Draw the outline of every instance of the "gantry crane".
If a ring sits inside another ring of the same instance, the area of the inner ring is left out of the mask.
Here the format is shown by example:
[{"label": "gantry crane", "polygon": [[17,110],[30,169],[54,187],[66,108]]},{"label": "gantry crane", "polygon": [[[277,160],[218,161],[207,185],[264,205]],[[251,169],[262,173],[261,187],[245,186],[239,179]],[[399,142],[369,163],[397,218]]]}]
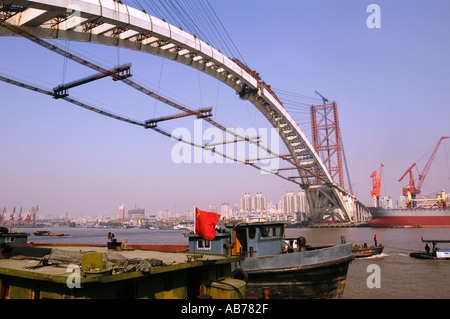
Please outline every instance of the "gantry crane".
[{"label": "gantry crane", "polygon": [[423,170],[421,174],[419,172],[419,179],[417,187],[415,185],[412,170],[415,166],[418,172],[418,169],[416,163],[412,164],[406,171],[398,181],[401,182],[404,177],[409,173],[409,184],[407,188],[403,188],[403,195],[408,197],[408,193],[410,194],[412,199],[415,199],[417,194],[420,194],[422,185],[424,181],[434,158],[443,139],[449,138],[449,136],[442,136],[439,141],[428,161]]},{"label": "gantry crane", "polygon": [[382,163],[380,167],[379,177],[377,177],[377,173],[375,170],[370,176],[371,179],[372,177],[373,184],[372,182],[373,186],[371,193],[371,194],[374,199],[375,207],[380,207],[380,202],[379,202],[381,186],[382,173],[382,169],[384,166]]}]

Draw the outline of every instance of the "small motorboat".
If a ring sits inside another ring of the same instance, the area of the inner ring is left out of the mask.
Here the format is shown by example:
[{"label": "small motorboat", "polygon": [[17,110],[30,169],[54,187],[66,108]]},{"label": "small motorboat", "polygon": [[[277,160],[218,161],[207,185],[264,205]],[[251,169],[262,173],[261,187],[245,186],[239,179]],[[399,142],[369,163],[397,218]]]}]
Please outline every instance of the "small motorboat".
[{"label": "small motorboat", "polygon": [[352,254],[356,257],[354,258],[359,258],[368,257],[381,254],[384,248],[384,246],[383,245],[371,246],[367,246],[367,244],[360,245],[358,244],[352,246]]},{"label": "small motorboat", "polygon": [[[382,245],[377,243],[374,245],[369,246],[365,243],[363,244],[353,244],[352,247],[352,253],[355,258],[359,258],[370,257],[376,255],[380,255],[385,247]],[[346,241],[345,236],[341,236],[341,242],[342,244],[346,243]]]},{"label": "small motorboat", "polygon": [[[439,243],[450,243],[450,240],[425,240],[421,237],[422,242],[426,242],[425,251],[423,252],[416,252],[410,253],[410,257],[416,258],[419,259],[431,259],[450,260],[450,249],[442,249],[437,247],[438,242]],[[432,247],[431,250],[427,243],[431,243],[432,243]]]}]

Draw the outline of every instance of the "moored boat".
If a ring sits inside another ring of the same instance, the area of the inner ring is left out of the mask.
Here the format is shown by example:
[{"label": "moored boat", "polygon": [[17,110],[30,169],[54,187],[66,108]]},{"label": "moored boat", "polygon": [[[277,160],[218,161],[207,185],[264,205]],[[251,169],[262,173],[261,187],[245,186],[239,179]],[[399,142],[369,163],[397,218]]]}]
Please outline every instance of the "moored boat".
[{"label": "moored boat", "polygon": [[189,239],[190,251],[205,253],[244,256],[246,257],[242,260],[233,264],[234,278],[246,280],[247,284],[247,296],[251,298],[261,298],[265,292],[269,291],[270,298],[277,299],[300,298],[342,298],[349,264],[354,258],[351,244],[344,244],[313,247],[306,244],[305,238],[301,237],[297,239],[290,240],[290,244],[283,245],[284,239],[284,222],[233,222],[227,224],[224,232],[216,233],[216,237],[210,241],[191,234],[186,234]]},{"label": "moored boat", "polygon": [[231,264],[243,257],[211,256],[192,261],[186,245],[130,245],[122,251],[110,251],[104,244],[47,244],[30,243],[18,245],[0,245],[0,299],[165,299],[198,299],[204,296],[214,299],[245,299],[245,282],[231,278],[232,273]]},{"label": "moored boat", "polygon": [[0,245],[5,244],[22,244],[27,243],[28,238],[29,234],[27,233],[15,231],[9,231],[8,228],[4,227],[0,227]]}]

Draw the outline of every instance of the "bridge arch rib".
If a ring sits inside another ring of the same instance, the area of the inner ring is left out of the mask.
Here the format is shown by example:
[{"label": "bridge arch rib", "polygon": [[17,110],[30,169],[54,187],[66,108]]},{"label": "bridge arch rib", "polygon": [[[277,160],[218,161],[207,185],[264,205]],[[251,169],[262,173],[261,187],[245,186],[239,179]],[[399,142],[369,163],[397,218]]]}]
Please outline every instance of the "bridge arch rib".
[{"label": "bridge arch rib", "polygon": [[[352,208],[358,200],[334,182],[315,150],[300,128],[284,108],[281,102],[266,83],[261,81],[258,75],[236,59],[231,59],[196,37],[166,22],[139,10],[112,0],[33,0],[25,0],[13,1],[3,0],[3,15],[0,15],[0,35],[18,35],[3,26],[9,24],[24,30],[40,38],[61,39],[117,46],[148,53],[172,60],[196,69],[213,77],[235,90],[241,98],[250,101],[267,119],[273,127],[279,129],[280,136],[287,148],[298,172],[302,187],[305,189],[313,220],[319,221],[331,215],[342,221],[358,222],[352,212]],[[315,176],[320,176],[321,184],[315,184]]]}]

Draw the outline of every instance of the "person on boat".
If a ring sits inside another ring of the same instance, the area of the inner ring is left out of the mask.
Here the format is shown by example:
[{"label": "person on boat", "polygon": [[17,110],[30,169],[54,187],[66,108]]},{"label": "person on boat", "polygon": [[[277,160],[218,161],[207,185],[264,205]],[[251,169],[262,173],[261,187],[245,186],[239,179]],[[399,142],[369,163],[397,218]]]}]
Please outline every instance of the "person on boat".
[{"label": "person on boat", "polygon": [[425,250],[427,255],[430,255],[430,246],[429,248],[428,244],[425,245]]},{"label": "person on boat", "polygon": [[374,243],[376,247],[377,245],[377,240],[378,242],[377,238],[376,233],[374,237]]}]

